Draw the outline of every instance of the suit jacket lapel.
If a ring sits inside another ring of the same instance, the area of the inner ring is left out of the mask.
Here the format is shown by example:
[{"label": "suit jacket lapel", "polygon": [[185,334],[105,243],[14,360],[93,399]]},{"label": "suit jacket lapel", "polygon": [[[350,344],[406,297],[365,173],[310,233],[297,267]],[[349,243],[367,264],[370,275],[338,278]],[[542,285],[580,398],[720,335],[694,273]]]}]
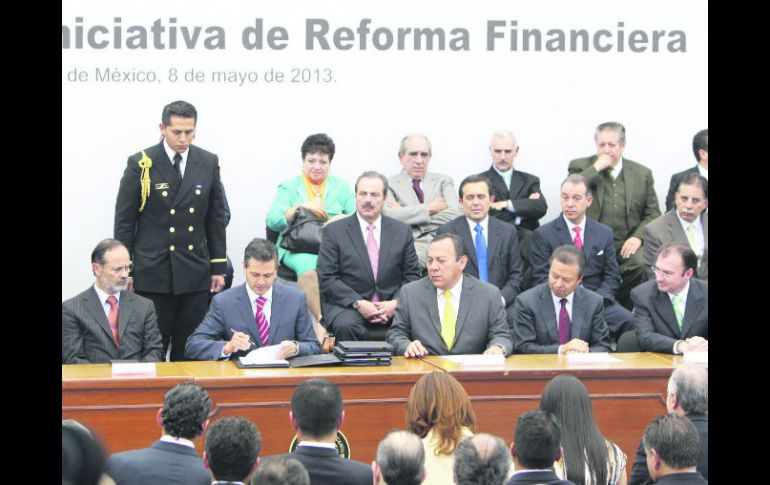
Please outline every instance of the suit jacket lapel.
[{"label": "suit jacket lapel", "polygon": [[581,338],[581,333],[582,327],[585,323],[585,294],[584,296],[585,289],[579,286],[578,286],[574,292],[572,304],[572,315],[571,319],[572,323],[570,334],[571,338]]},{"label": "suit jacket lapel", "polygon": [[492,260],[493,256],[499,254],[501,245],[502,245],[503,233],[500,222],[493,216],[488,217],[487,251],[488,261],[490,268],[490,275],[494,267],[492,264]]},{"label": "suit jacket lapel", "polygon": [[487,178],[491,181],[493,188],[493,192],[498,192],[502,193],[509,194],[509,189],[506,185],[504,180],[500,174],[495,170],[493,165],[486,173]]},{"label": "suit jacket lapel", "polygon": [[284,297],[283,288],[276,284],[274,284],[272,294],[272,309],[269,324],[269,330],[268,345],[275,345],[281,343],[281,336],[279,336],[277,330],[280,326],[285,313],[277,310],[281,308]]},{"label": "suit jacket lapel", "polygon": [[[401,205],[416,205],[420,204],[416,194],[412,185],[412,180],[406,172],[403,170],[400,176],[394,178],[394,186],[400,186],[400,190],[397,192],[401,197],[403,204]],[[427,184],[426,179],[427,181],[428,173],[422,181],[422,186],[425,197],[425,200],[428,200]]]},{"label": "suit jacket lapel", "polygon": [[[559,240],[562,245],[572,245],[573,243],[571,236],[571,233],[566,223],[562,214],[560,214],[556,221],[555,226],[557,230],[557,235]],[[585,240],[584,242],[584,248],[585,246]]]},{"label": "suit jacket lapel", "polygon": [[653,305],[665,323],[670,329],[674,335],[681,336],[682,332],[679,330],[676,317],[671,300],[667,293],[656,290],[656,296]]},{"label": "suit jacket lapel", "polygon": [[472,277],[463,277],[463,281],[460,300],[456,322],[455,335],[453,342],[453,346],[455,345],[459,338],[470,310],[471,302],[475,293],[475,286],[476,284]]},{"label": "suit jacket lapel", "polygon": [[633,206],[633,202],[637,197],[635,192],[637,187],[638,187],[637,180],[641,178],[640,174],[637,173],[633,166],[631,166],[628,160],[624,158],[623,163],[623,167],[621,171],[624,178],[625,192],[626,214],[630,213]]},{"label": "suit jacket lapel", "polygon": [[[260,343],[260,340],[256,325],[255,313],[253,313],[251,303],[246,288],[245,282],[241,287],[237,295],[237,301],[236,310],[240,315],[240,321],[247,322],[247,331],[251,338],[255,342]],[[275,300],[275,291],[273,296]]]},{"label": "suit jacket lapel", "polygon": [[441,336],[441,321],[437,301],[437,296],[436,289],[433,285],[429,277],[425,277],[423,280],[423,288],[425,296],[423,300],[426,304],[430,318],[431,323],[436,331],[440,343],[447,352],[449,351]]},{"label": "suit jacket lapel", "polygon": [[[547,284],[545,284],[540,294],[540,313],[544,320],[549,338],[549,340],[557,342],[559,341],[558,328],[558,322],[550,290]],[[574,307],[573,309],[573,315],[574,313]]]},{"label": "suit jacket lapel", "polygon": [[[391,220],[386,218],[385,216],[381,216],[380,239],[378,265],[378,280],[385,271],[385,267],[391,263],[389,260],[390,248],[394,239],[395,235],[392,229],[393,225]],[[368,260],[368,250],[367,252],[367,262]]]},{"label": "suit jacket lapel", "polygon": [[175,200],[181,198],[192,188],[194,181],[202,180],[199,174],[202,170],[202,165],[196,156],[196,152],[193,146],[190,147],[185,167],[185,171],[183,179]]},{"label": "suit jacket lapel", "polygon": [[[111,329],[110,328],[108,319],[104,311],[104,309],[95,291],[92,286],[90,291],[85,294],[85,305],[93,319],[102,330],[109,336],[109,340],[111,341],[113,346],[117,349],[117,346],[114,341]],[[119,324],[120,322],[120,308],[119,310]]]},{"label": "suit jacket lapel", "polygon": [[682,328],[682,336],[687,335],[688,331],[701,312],[705,305],[705,297],[700,287],[694,279],[691,279],[685,307],[685,313],[683,317]]},{"label": "suit jacket lapel", "polygon": [[[173,165],[166,153],[162,141],[157,147],[155,158],[152,159],[152,167],[155,168],[160,175],[161,180],[151,179],[151,184],[150,188],[151,192],[150,197],[157,193],[166,205],[170,207],[179,190],[179,183],[176,182],[177,178]],[[164,189],[155,189],[156,185],[166,183],[168,188]],[[168,196],[163,198],[161,194],[164,190],[168,192]]]},{"label": "suit jacket lapel", "polygon": [[[365,270],[371,282],[374,286],[375,281],[373,272],[371,267],[371,263],[361,230],[357,213],[355,213],[347,218],[347,226],[346,230],[351,243],[360,259],[361,265]],[[381,241],[383,236],[384,231],[381,230]],[[378,272],[380,265],[378,262]]]},{"label": "suit jacket lapel", "polygon": [[[596,202],[597,220],[600,213],[603,201],[603,187],[605,180],[603,172],[599,172],[595,178],[595,186],[593,191]],[[599,156],[595,155],[589,158],[589,162],[592,166]]]},{"label": "suit jacket lapel", "polygon": [[118,328],[119,338],[121,342],[128,323],[131,319],[134,312],[131,303],[133,296],[129,291],[121,291],[118,315]]},{"label": "suit jacket lapel", "polygon": [[665,220],[667,228],[669,232],[671,239],[675,241],[682,241],[687,242],[688,240],[685,232],[676,214],[676,210],[668,212]]},{"label": "suit jacket lapel", "polygon": [[514,169],[513,173],[512,173],[510,189],[509,191],[510,199],[518,198],[517,196],[521,191],[524,185],[525,181],[524,177],[520,173]]},{"label": "suit jacket lapel", "polygon": [[475,249],[474,238],[474,234],[472,234],[466,217],[462,215],[462,218],[456,221],[460,226],[460,227],[455,226],[463,243],[467,249],[469,260],[475,270],[475,274],[479,276],[479,267],[477,255]]}]

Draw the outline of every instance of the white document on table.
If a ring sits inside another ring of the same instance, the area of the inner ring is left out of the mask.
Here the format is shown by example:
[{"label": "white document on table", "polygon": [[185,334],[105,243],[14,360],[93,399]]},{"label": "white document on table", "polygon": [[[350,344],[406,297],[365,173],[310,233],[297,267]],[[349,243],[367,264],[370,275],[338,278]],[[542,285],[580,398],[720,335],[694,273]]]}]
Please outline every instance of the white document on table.
[{"label": "white document on table", "polygon": [[622,362],[622,360],[611,356],[606,352],[590,352],[586,353],[567,353],[567,364],[600,364],[617,363]]},{"label": "white document on table", "polygon": [[286,359],[282,359],[278,357],[281,349],[281,345],[273,345],[271,346],[259,347],[251,351],[245,356],[239,358],[242,365],[268,366],[288,367],[289,363]]},{"label": "white document on table", "polygon": [[470,367],[483,366],[489,366],[502,367],[504,366],[506,357],[500,354],[487,355],[477,354],[465,354],[461,355],[445,355],[440,357],[444,358],[458,364]]}]

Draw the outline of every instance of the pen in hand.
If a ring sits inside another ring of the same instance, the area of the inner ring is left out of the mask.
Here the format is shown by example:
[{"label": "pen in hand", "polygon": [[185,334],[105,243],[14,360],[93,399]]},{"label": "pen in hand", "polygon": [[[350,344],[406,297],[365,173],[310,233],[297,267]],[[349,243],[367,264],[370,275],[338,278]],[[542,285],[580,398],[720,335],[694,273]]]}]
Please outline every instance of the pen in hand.
[{"label": "pen in hand", "polygon": [[236,330],[231,328],[231,330],[233,333],[234,334],[239,333],[244,334],[247,340],[250,345],[255,345],[255,343],[248,334],[241,332],[236,331]]}]

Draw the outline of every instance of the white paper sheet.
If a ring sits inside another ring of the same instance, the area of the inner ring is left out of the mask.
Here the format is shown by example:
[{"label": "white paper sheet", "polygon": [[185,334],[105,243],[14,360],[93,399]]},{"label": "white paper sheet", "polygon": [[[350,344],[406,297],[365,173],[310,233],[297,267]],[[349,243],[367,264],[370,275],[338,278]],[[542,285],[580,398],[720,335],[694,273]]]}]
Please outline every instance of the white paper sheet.
[{"label": "white paper sheet", "polygon": [[251,351],[245,356],[240,358],[240,362],[245,365],[265,365],[288,366],[288,360],[278,358],[281,346],[282,345],[274,345],[272,346],[259,347]]},{"label": "white paper sheet", "polygon": [[491,355],[469,354],[462,355],[446,355],[441,357],[458,364],[470,367],[481,366],[490,366],[503,367],[505,363],[505,356],[499,354]]},{"label": "white paper sheet", "polygon": [[111,367],[112,371],[112,376],[133,375],[149,375],[156,376],[156,363],[152,362],[132,362],[120,363],[114,362]]},{"label": "white paper sheet", "polygon": [[611,356],[606,352],[591,352],[587,353],[571,353],[567,354],[567,364],[598,364],[617,363],[622,362],[622,360]]}]

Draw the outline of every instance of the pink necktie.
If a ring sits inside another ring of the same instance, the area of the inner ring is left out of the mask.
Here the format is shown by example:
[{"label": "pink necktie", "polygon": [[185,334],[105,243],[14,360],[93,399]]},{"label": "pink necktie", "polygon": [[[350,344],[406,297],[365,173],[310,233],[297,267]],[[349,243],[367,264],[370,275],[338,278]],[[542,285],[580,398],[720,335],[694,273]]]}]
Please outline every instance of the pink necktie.
[{"label": "pink necktie", "polygon": [[583,249],[583,244],[582,240],[580,236],[581,228],[577,226],[572,229],[575,231],[576,235],[574,239],[573,240],[574,245],[582,251]]},{"label": "pink necktie", "polygon": [[112,334],[114,340],[118,348],[120,347],[119,339],[118,324],[118,309],[117,300],[114,295],[109,295],[106,302],[110,305],[110,309],[108,319],[109,324]]},{"label": "pink necktie", "polygon": [[[375,281],[377,280],[378,272],[379,250],[374,234],[375,226],[372,224],[368,224],[367,228],[368,232],[366,243],[367,250]],[[376,302],[380,301],[379,297],[375,291],[372,298],[372,302]]]},{"label": "pink necktie", "polygon": [[255,317],[258,331],[263,347],[268,345],[269,331],[269,323],[263,311],[264,304],[267,299],[263,296],[259,296],[256,301],[257,308]]},{"label": "pink necktie", "polygon": [[572,323],[569,317],[568,312],[566,308],[566,304],[568,300],[565,298],[560,299],[561,307],[558,321],[559,329],[559,345],[562,345],[566,343],[570,340],[571,328]]}]

